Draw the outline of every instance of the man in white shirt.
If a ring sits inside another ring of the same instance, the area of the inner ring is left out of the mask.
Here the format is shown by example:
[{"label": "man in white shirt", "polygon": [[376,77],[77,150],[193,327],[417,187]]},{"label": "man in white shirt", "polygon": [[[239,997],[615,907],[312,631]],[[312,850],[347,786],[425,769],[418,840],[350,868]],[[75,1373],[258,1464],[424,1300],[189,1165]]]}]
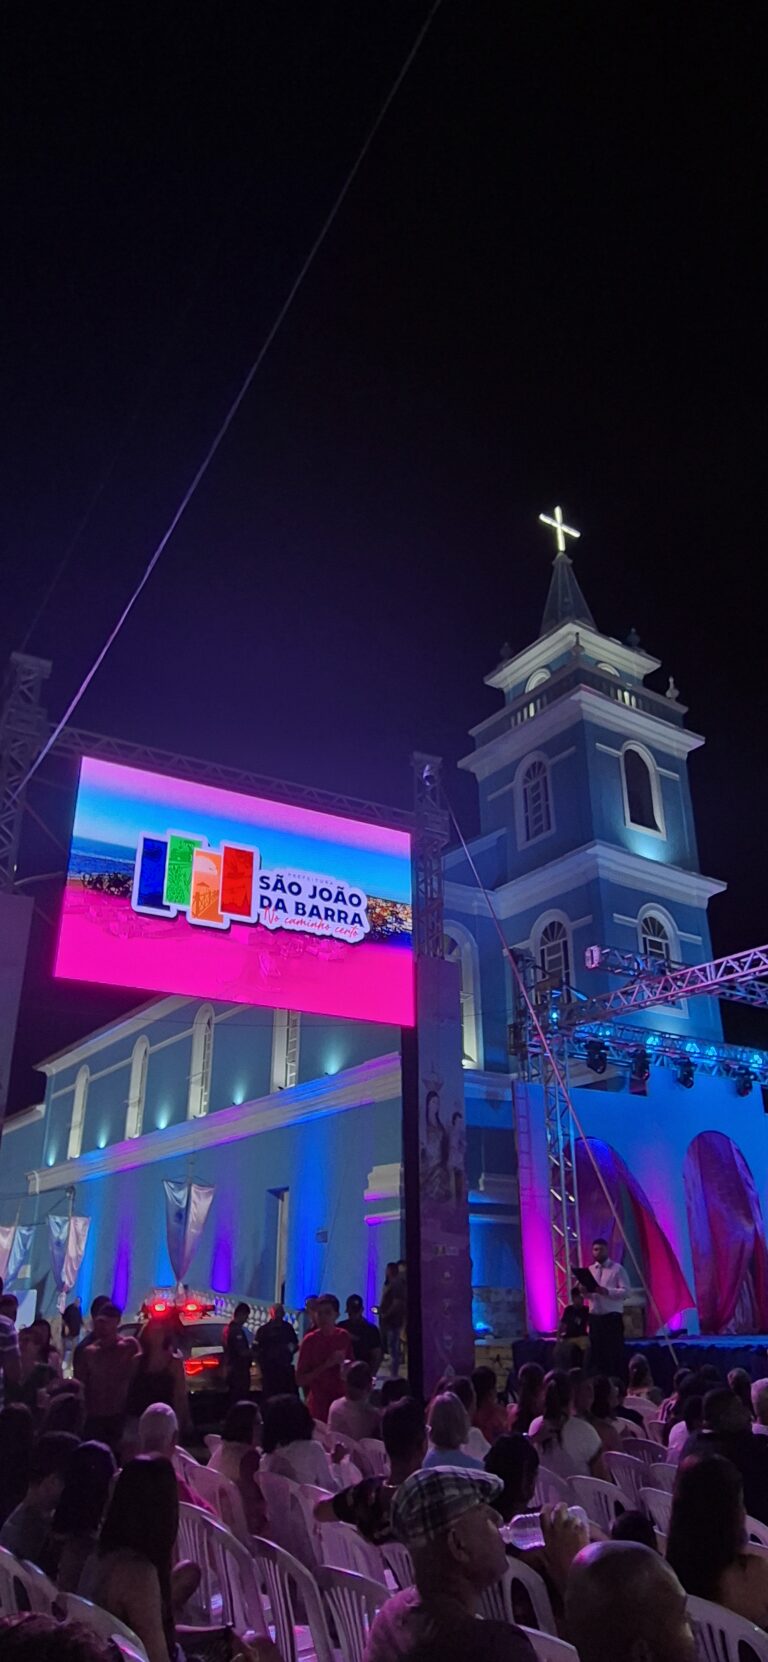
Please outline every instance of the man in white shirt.
[{"label": "man in white shirt", "polygon": [[622,1267],[610,1258],[606,1239],[596,1238],[593,1244],[593,1262],[589,1268],[600,1290],[589,1292],[590,1314],[591,1369],[596,1374],[625,1376],[623,1310],[624,1303],[629,1291]]}]

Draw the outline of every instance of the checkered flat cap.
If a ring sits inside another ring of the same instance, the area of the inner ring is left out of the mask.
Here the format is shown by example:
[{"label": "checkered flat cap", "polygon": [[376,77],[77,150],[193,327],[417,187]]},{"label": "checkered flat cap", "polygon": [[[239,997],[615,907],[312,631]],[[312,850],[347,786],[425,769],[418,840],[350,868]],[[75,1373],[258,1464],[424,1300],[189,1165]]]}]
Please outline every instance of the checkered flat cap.
[{"label": "checkered flat cap", "polygon": [[493,1474],[445,1465],[415,1472],[398,1489],[392,1509],[392,1531],[406,1544],[414,1546],[433,1540],[448,1529],[461,1516],[478,1505],[492,1504],[504,1488],[502,1479]]}]

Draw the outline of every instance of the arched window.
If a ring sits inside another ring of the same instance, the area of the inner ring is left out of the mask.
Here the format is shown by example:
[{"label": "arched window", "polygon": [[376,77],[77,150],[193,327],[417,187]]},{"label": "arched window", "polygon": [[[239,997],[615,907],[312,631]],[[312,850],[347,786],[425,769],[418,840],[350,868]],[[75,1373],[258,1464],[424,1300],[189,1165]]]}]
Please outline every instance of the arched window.
[{"label": "arched window", "polygon": [[626,820],[629,825],[663,834],[663,824],[658,776],[654,762],[646,753],[634,746],[627,746],[623,752],[622,761]]},{"label": "arched window", "polygon": [[125,1134],[127,1139],[140,1137],[142,1133],[147,1081],[149,1049],[149,1039],[145,1036],[140,1036],[134,1045],[131,1063]]},{"label": "arched window", "polygon": [[213,1007],[209,1004],[200,1006],[193,1024],[191,1062],[187,1115],[188,1119],[206,1116],[209,1107],[213,1053],[214,1017]]},{"label": "arched window", "polygon": [[443,952],[445,960],[459,964],[461,979],[461,1005],[463,1062],[466,1067],[483,1067],[482,1040],[477,950],[473,937],[459,925],[451,923],[447,926],[443,941]]},{"label": "arched window", "polygon": [[520,782],[522,843],[527,844],[549,833],[552,828],[551,798],[548,763],[541,757],[535,757],[524,766]]},{"label": "arched window", "polygon": [[551,678],[551,671],[545,668],[541,668],[533,672],[528,679],[525,685],[525,692],[531,692]]},{"label": "arched window", "polygon": [[665,921],[654,912],[648,911],[641,914],[638,924],[640,950],[643,957],[648,959],[656,967],[668,966],[673,960],[671,933]]},{"label": "arched window", "polygon": [[540,920],[533,934],[533,950],[538,970],[553,990],[561,990],[566,999],[570,997],[572,954],[570,930],[566,923],[559,917]]},{"label": "arched window", "polygon": [[67,1159],[77,1159],[81,1153],[90,1074],[88,1067],[84,1065],[79,1070],[75,1081],[72,1114],[67,1151]]}]

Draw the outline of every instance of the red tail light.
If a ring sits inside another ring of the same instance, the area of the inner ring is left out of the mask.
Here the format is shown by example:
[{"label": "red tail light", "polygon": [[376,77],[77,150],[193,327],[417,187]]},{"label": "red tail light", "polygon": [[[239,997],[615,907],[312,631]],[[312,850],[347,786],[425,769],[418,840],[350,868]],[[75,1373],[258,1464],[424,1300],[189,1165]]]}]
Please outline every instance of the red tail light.
[{"label": "red tail light", "polygon": [[195,1376],[199,1374],[203,1371],[203,1361],[198,1358],[192,1358],[184,1361],[184,1370],[186,1375],[191,1376]]},{"label": "red tail light", "polygon": [[205,1369],[213,1369],[218,1368],[220,1359],[214,1355],[209,1355],[202,1358],[202,1367]]}]

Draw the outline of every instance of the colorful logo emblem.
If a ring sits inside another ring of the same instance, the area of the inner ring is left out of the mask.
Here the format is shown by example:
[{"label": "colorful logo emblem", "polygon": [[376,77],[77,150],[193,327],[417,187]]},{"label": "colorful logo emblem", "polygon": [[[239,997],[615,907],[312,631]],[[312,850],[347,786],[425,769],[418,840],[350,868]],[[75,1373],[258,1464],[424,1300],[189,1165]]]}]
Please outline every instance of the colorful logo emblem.
[{"label": "colorful logo emblem", "polygon": [[232,922],[265,925],[269,930],[283,929],[339,939],[351,943],[362,941],[370,929],[367,894],[337,879],[303,871],[261,869],[259,849],[226,842],[216,851],[208,846],[206,838],[171,831],[165,837],[144,833],[139,837],[132,893],[132,908],[139,914],[172,919],[182,912],[191,925],[227,930]]}]

